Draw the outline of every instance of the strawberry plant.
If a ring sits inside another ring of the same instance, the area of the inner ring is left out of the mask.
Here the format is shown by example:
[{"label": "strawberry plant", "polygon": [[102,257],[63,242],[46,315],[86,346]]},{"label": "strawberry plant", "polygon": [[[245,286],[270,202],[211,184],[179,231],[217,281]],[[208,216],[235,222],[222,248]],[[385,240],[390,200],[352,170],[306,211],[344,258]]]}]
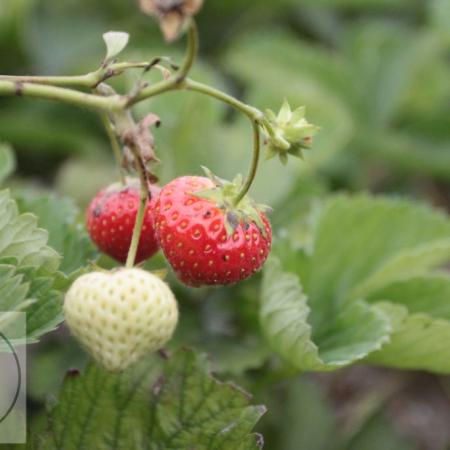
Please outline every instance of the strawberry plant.
[{"label": "strawberry plant", "polygon": [[[369,449],[373,435],[384,437],[379,448],[412,449],[386,421],[383,407],[407,384],[402,377],[420,370],[446,387],[450,366],[450,221],[446,213],[424,202],[367,192],[377,188],[377,163],[391,164],[392,173],[411,172],[446,180],[448,155],[441,149],[445,128],[441,102],[435,111],[424,93],[406,90],[424,78],[432,99],[447,95],[443,64],[434,84],[405,49],[407,41],[422,55],[445,48],[445,30],[434,11],[435,30],[443,39],[411,35],[405,30],[352,25],[332,43],[340,53],[334,56],[275,29],[267,41],[259,29],[246,31],[248,17],[241,16],[245,37],[238,33],[218,64],[234,81],[226,86],[215,68],[197,62],[202,32],[206,34],[205,47],[220,45],[205,18],[220,12],[226,27],[243,8],[235,0],[222,7],[200,0],[141,0],[132,8],[146,32],[137,27],[132,34],[114,30],[102,34],[106,51],[95,69],[80,75],[0,75],[0,99],[12,113],[0,113],[0,136],[0,155],[0,295],[0,333],[11,336],[12,345],[27,348],[30,356],[27,442],[22,449],[242,450],[267,448],[307,450]],[[388,373],[388,381],[377,386],[376,392],[353,406],[344,427],[330,412],[336,397],[338,410],[347,390],[334,388],[333,381],[352,373],[367,369],[367,383]],[[327,40],[344,12],[359,13],[357,3],[337,0],[332,12],[306,1],[302,12]],[[167,44],[162,57],[148,52],[149,16],[156,20]],[[279,19],[286,7],[297,11],[296,1],[265,2],[257,7]],[[35,53],[33,68],[58,58],[54,39],[48,39],[48,51]],[[0,25],[13,14],[32,15],[31,0],[0,13]],[[53,153],[58,146],[89,150],[61,161]],[[424,111],[439,125],[440,135],[429,141]],[[14,321],[18,311],[26,314],[26,333],[17,334]],[[15,150],[33,142],[39,148],[38,157]],[[124,5],[110,5],[110,19],[122,16]],[[421,138],[414,141],[410,124],[419,121]],[[144,43],[138,52],[129,50],[135,36]],[[76,44],[60,50],[77,58]],[[185,41],[185,52],[165,55]],[[441,190],[424,182],[435,199]],[[385,77],[366,53],[375,54]],[[429,143],[433,158],[417,142]],[[402,1],[387,6],[401,12]],[[246,162],[249,166],[245,177],[239,173]],[[288,23],[305,20],[293,14]],[[370,10],[383,7],[369,0]],[[30,187],[30,174],[40,180]],[[410,187],[407,181],[399,189],[402,193]],[[93,0],[91,8],[105,8]],[[96,151],[107,143],[107,152]]]}]

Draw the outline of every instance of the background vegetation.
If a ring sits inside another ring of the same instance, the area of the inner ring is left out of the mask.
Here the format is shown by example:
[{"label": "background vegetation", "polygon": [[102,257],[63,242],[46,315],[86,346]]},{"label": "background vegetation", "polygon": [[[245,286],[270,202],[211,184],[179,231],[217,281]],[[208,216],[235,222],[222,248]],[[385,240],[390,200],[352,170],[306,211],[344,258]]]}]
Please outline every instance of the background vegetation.
[{"label": "background vegetation", "polygon": [[[274,207],[272,218],[283,256],[283,240],[288,234],[296,246],[309,242],[322,199],[334,192],[368,192],[422,201],[448,211],[450,204],[450,2],[446,0],[240,0],[208,1],[199,17],[202,59],[193,72],[198,79],[213,82],[260,108],[278,109],[284,96],[293,106],[307,104],[309,121],[323,127],[304,163],[292,159],[286,168],[273,159],[263,165],[253,190],[255,198]],[[267,449],[294,450],[450,449],[450,378],[421,372],[402,372],[363,366],[340,370],[332,374],[298,376],[288,372],[270,353],[258,327],[257,307],[260,276],[231,289],[188,290],[173,282],[184,314],[176,341],[209,351],[216,371],[223,379],[233,378],[254,394],[254,404],[266,403],[270,411],[256,428],[265,435]],[[39,225],[50,231],[50,246],[70,257],[62,268],[67,274],[97,255],[81,232],[83,208],[99,188],[117,177],[106,136],[98,118],[89,112],[47,102],[24,99],[0,99],[0,140],[12,145],[18,169],[6,184],[13,189],[21,210],[35,212],[40,218]],[[130,32],[131,40],[127,53],[130,60],[145,60],[159,54],[181,55],[176,48],[165,48],[155,23],[140,13],[133,0],[64,0],[0,0],[0,74],[71,74],[87,72],[98,66],[103,54],[102,33],[111,29]],[[251,134],[245,120],[215,101],[188,92],[163,96],[136,108],[139,115],[150,109],[161,117],[163,125],[156,133],[162,183],[184,173],[198,173],[202,163],[226,179],[246,170],[250,158]],[[39,420],[46,399],[55,395],[67,369],[85,364],[85,355],[63,328],[29,349],[29,405],[34,420]],[[341,223],[338,209],[332,222],[337,240],[350,236],[353,228]],[[116,81],[119,90],[131,85],[138,79],[131,74]],[[445,372],[445,355],[430,363],[434,371]],[[418,218],[412,215],[397,224],[400,233]],[[448,228],[436,226],[435,235],[450,236]],[[365,236],[368,241],[383,229],[374,228]],[[7,155],[2,167],[15,164]],[[114,264],[102,256],[101,264]],[[162,266],[161,258],[151,266]]]}]

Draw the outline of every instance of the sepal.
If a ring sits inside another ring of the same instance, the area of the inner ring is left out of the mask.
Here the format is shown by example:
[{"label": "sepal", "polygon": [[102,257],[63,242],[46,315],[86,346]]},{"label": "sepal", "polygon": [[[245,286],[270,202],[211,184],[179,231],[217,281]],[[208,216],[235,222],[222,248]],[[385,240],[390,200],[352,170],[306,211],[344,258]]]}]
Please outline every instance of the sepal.
[{"label": "sepal", "polygon": [[224,211],[225,217],[225,226],[228,236],[231,236],[239,225],[254,222],[266,238],[267,234],[266,228],[263,220],[261,214],[271,211],[270,207],[255,202],[250,196],[246,195],[240,200],[238,204],[235,204],[235,200],[238,196],[243,186],[244,181],[242,175],[237,175],[233,181],[228,181],[218,177],[207,168],[202,166],[202,168],[206,175],[214,184],[213,188],[193,192],[192,195],[202,199],[208,200],[216,204],[218,208]]},{"label": "sepal", "polygon": [[272,110],[266,110],[262,127],[266,137],[267,148],[266,155],[266,159],[270,159],[276,156],[278,156],[283,164],[287,163],[289,155],[303,159],[303,151],[311,148],[314,136],[320,128],[308,122],[305,117],[306,112],[305,107],[300,107],[293,111],[292,110],[287,100],[285,100],[277,116]]}]

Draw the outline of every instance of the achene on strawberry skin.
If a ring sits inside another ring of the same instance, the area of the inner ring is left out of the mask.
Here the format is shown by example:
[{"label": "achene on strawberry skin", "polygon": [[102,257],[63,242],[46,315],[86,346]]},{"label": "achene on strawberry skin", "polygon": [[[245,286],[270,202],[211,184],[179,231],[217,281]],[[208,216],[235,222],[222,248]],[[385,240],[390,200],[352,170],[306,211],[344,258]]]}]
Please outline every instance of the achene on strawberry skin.
[{"label": "achene on strawberry skin", "polygon": [[203,285],[223,285],[235,283],[248,278],[262,267],[270,251],[272,235],[270,223],[264,213],[259,213],[266,230],[262,230],[252,221],[240,221],[230,236],[225,227],[226,213],[216,202],[195,196],[193,193],[215,187],[213,181],[204,177],[185,176],[175,179],[162,189],[155,206],[155,232],[160,246],[179,279],[186,284],[195,287]]},{"label": "achene on strawberry skin", "polygon": [[[121,263],[125,263],[127,258],[140,201],[140,189],[138,180],[129,180],[125,186],[116,183],[100,191],[91,202],[87,210],[87,227],[91,238],[100,250]],[[147,260],[160,249],[155,236],[153,224],[154,220],[153,211],[160,188],[152,185],[150,189],[153,198],[147,202],[143,225],[136,256],[136,263]]]}]

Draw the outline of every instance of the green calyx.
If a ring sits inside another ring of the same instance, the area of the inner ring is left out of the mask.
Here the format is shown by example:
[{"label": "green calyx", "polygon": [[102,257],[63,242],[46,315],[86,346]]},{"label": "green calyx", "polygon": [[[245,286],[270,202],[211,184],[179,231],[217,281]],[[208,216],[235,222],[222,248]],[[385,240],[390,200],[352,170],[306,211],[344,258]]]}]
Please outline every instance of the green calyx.
[{"label": "green calyx", "polygon": [[243,185],[243,179],[241,175],[236,176],[233,181],[224,180],[218,177],[214,174],[206,167],[202,167],[207,177],[211,179],[215,186],[212,188],[194,192],[191,194],[197,197],[208,200],[216,204],[224,212],[225,218],[225,225],[228,236],[231,236],[239,225],[253,222],[260,230],[264,237],[267,237],[267,231],[263,220],[260,214],[271,211],[270,207],[255,202],[250,196],[246,195],[236,204],[236,200],[238,197]]},{"label": "green calyx", "polygon": [[286,164],[289,155],[303,159],[303,150],[311,149],[314,135],[318,132],[320,128],[308,122],[305,117],[305,107],[300,107],[293,111],[286,99],[277,115],[271,110],[266,111],[262,127],[267,139],[267,150],[266,159],[272,158],[278,155],[282,163]]}]

